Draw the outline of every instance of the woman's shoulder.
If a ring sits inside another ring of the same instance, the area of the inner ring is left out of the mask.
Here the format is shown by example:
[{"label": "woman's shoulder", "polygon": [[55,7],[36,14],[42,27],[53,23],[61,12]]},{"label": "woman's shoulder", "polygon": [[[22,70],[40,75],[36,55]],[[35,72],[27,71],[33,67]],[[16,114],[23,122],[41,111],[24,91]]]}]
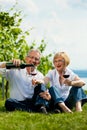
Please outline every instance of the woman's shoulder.
[{"label": "woman's shoulder", "polygon": [[66,69],[66,74],[70,74],[70,75],[75,77],[76,76],[78,75],[71,69],[69,68]]},{"label": "woman's shoulder", "polygon": [[57,70],[54,69],[52,69],[47,72],[49,73],[53,73]]},{"label": "woman's shoulder", "polygon": [[74,73],[74,71],[72,69],[68,68],[66,68],[66,72]]},{"label": "woman's shoulder", "polygon": [[55,74],[56,72],[56,70],[54,69],[51,70],[50,69],[46,75],[47,76],[51,76]]}]

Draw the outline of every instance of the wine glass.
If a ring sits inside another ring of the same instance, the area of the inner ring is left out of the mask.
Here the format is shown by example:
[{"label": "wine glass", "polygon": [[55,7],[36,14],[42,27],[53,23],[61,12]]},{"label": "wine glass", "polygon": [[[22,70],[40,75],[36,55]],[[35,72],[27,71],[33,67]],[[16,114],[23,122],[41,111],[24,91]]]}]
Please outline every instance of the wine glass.
[{"label": "wine glass", "polygon": [[33,71],[32,72],[31,70],[30,75],[34,76],[37,75],[37,71],[35,70]]},{"label": "wine glass", "polygon": [[65,78],[69,78],[70,75],[68,74],[64,74],[63,77]]},{"label": "wine glass", "polygon": [[38,73],[33,72],[31,73],[29,74],[33,76],[34,76]]}]

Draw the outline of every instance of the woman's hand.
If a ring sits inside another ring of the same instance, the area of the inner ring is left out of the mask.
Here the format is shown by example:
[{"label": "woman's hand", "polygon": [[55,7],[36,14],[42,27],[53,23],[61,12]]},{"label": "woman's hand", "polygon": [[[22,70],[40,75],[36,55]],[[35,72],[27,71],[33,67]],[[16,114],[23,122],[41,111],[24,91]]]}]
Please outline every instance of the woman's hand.
[{"label": "woman's hand", "polygon": [[65,85],[70,86],[71,86],[71,80],[67,79],[65,79],[64,82]]},{"label": "woman's hand", "polygon": [[63,84],[68,85],[66,86],[71,86],[71,80],[70,80],[67,78],[65,78],[61,75],[59,79],[60,83]]}]

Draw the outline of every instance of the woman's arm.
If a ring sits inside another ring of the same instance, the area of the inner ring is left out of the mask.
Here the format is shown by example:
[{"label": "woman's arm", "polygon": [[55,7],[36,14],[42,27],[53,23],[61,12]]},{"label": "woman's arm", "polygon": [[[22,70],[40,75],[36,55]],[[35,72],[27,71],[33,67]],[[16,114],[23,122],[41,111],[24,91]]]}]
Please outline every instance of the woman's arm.
[{"label": "woman's arm", "polygon": [[77,86],[80,87],[84,86],[85,84],[85,83],[80,77],[76,76],[73,81],[71,81],[67,79],[64,80],[64,84],[66,84],[70,86],[76,86],[77,88]]},{"label": "woman's arm", "polygon": [[81,87],[85,85],[85,83],[81,78],[77,76],[78,77],[74,77],[76,78],[72,81],[71,82],[71,86],[77,86]]}]

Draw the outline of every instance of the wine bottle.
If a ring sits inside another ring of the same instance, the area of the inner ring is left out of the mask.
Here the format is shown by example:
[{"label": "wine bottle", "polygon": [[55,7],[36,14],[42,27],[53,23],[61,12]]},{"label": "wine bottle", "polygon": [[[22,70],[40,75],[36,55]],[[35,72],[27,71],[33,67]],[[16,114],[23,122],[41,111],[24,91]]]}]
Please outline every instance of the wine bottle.
[{"label": "wine bottle", "polygon": [[6,64],[6,69],[12,69],[17,68],[24,69],[26,67],[34,67],[34,65],[32,64],[21,63],[19,66],[17,66],[14,64],[10,62],[9,62],[7,63]]}]

